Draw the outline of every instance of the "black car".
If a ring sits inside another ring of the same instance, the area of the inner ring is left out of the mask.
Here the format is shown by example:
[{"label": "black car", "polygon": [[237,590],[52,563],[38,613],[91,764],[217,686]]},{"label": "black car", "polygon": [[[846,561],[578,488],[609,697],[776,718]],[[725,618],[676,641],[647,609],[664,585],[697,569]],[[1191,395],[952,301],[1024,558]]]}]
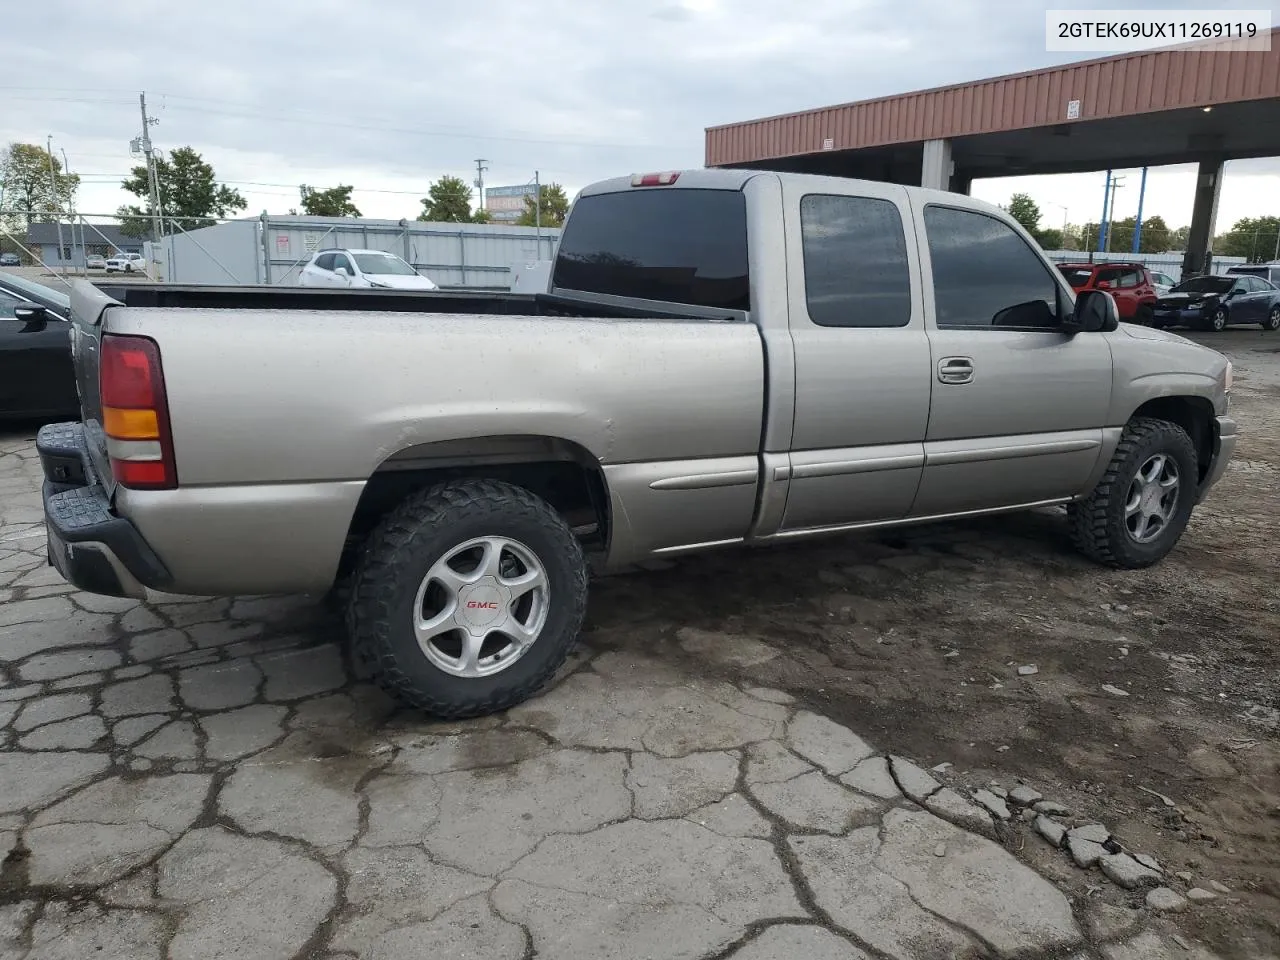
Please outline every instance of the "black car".
[{"label": "black car", "polygon": [[1161,328],[1181,325],[1197,329],[1220,331],[1230,324],[1260,324],[1266,330],[1280,330],[1280,288],[1261,277],[1246,275],[1204,275],[1185,280],[1157,299],[1152,312],[1152,325]]},{"label": "black car", "polygon": [[0,419],[40,419],[79,416],[79,400],[70,348],[70,297],[66,293],[17,276],[0,273]]}]

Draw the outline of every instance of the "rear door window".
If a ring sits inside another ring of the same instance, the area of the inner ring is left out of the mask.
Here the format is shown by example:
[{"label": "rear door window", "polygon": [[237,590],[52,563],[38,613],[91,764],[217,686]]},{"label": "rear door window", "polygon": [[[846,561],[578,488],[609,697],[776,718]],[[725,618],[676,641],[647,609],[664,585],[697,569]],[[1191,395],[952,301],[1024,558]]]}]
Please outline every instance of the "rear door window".
[{"label": "rear door window", "polygon": [[730,310],[750,310],[747,240],[746,200],[741,191],[651,187],[577,198],[566,223],[557,252],[552,285],[559,289]]},{"label": "rear door window", "polygon": [[887,199],[833,195],[807,195],[801,199],[800,211],[806,299],[810,317],[817,325],[843,327],[902,327],[911,319],[910,276],[903,225],[897,206]]}]

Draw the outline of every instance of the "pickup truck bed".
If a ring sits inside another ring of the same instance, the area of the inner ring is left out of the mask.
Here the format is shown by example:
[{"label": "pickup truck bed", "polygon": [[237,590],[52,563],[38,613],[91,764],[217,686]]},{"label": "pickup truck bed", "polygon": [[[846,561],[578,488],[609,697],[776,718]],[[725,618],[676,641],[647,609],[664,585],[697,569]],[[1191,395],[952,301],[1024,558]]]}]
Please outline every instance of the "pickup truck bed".
[{"label": "pickup truck bed", "polygon": [[51,561],[74,583],[98,592],[140,595],[148,588],[191,594],[318,592],[349,582],[352,639],[384,685],[408,702],[448,717],[487,712],[522,700],[551,675],[572,646],[586,606],[588,553],[610,568],[656,556],[1057,504],[1068,506],[1068,532],[1082,552],[1107,565],[1135,569],[1157,562],[1175,546],[1195,506],[1227,468],[1237,433],[1228,413],[1232,368],[1223,356],[1168,333],[1120,324],[1108,293],[1073,294],[1053,265],[1005,212],[958,195],[859,181],[748,171],[693,171],[596,183],[576,199],[558,247],[549,295],[76,285],[71,309],[82,422],[41,431]]}]

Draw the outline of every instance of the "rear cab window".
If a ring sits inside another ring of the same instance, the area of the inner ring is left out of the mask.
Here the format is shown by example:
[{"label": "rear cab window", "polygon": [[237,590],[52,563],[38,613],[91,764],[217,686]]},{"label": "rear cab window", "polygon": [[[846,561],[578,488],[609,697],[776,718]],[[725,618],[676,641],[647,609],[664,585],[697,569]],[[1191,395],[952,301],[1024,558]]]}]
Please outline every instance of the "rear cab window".
[{"label": "rear cab window", "polygon": [[579,197],[574,204],[559,243],[552,280],[554,289],[744,312],[750,309],[746,199],[742,191],[675,187],[644,187]]}]

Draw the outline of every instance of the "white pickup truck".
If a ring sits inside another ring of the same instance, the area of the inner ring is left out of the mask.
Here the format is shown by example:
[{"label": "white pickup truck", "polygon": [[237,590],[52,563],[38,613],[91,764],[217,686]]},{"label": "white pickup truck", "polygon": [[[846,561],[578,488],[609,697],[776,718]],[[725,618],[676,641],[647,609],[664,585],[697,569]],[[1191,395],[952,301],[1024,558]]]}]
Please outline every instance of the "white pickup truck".
[{"label": "white pickup truck", "polygon": [[1003,211],[968,197],[889,184],[754,171],[696,171],[605,180],[579,194],[562,233],[548,293],[531,296],[414,292],[78,285],[73,294],[74,348],[84,419],[40,431],[50,560],[74,584],[97,593],[143,595],[146,588],[193,594],[321,592],[348,581],[351,638],[381,683],[411,705],[454,718],[502,709],[528,696],[550,677],[574,644],[587,604],[588,553],[607,566],[743,543],[790,542],[833,533],[1067,504],[1065,531],[1095,561],[1131,569],[1156,563],[1176,545],[1196,504],[1224,472],[1237,438],[1228,410],[1232,367],[1222,355],[1167,332],[1120,324],[1108,293],[1073,291],[1026,233]]}]

